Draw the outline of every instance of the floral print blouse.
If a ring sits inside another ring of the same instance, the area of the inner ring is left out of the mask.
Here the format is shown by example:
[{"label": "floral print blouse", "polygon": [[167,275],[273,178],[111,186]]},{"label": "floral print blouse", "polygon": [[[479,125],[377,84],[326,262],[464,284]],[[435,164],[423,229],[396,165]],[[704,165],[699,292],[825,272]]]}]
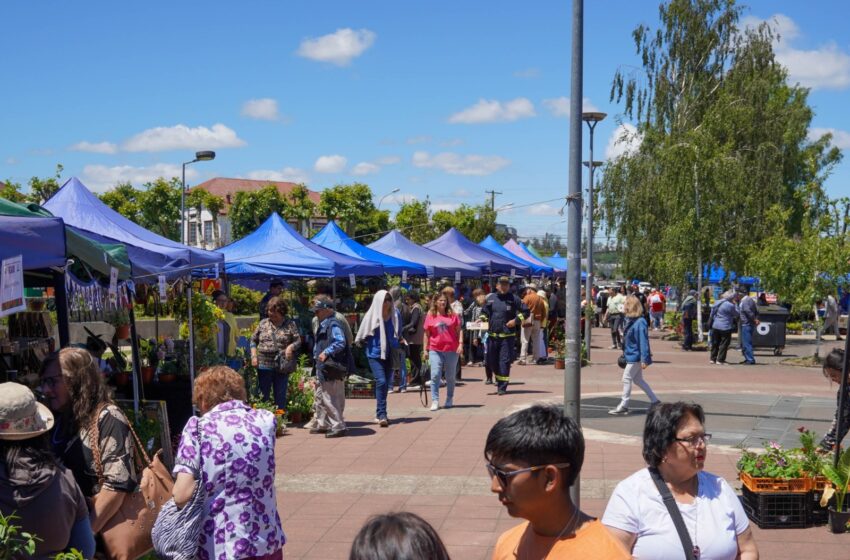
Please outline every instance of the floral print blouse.
[{"label": "floral print blouse", "polygon": [[202,560],[235,560],[273,554],[285,544],[285,537],[277,511],[274,482],[275,468],[274,448],[275,438],[275,418],[271,412],[253,409],[241,401],[234,400],[219,404],[200,418],[192,417],[183,429],[173,474],[183,472],[192,474],[206,486],[206,517],[202,524],[198,557]]},{"label": "floral print blouse", "polygon": [[293,349],[296,354],[301,344],[300,332],[297,325],[292,319],[285,319],[280,327],[276,327],[270,319],[263,319],[259,323],[251,339],[251,345],[257,348],[258,367],[266,369],[275,369],[275,357],[279,351],[284,351],[290,344],[296,344]]}]

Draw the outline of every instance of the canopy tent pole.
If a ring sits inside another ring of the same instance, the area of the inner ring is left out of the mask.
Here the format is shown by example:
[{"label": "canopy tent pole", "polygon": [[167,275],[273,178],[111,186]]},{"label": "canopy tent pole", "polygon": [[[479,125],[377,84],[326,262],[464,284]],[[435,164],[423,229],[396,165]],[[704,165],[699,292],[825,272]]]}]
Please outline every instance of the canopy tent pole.
[{"label": "canopy tent pole", "polygon": [[69,323],[67,297],[64,274],[54,270],[52,274],[56,312],[57,316],[59,343],[59,348],[68,347],[70,338],[69,331]]},{"label": "canopy tent pole", "polygon": [[140,395],[139,380],[141,379],[140,368],[140,355],[138,345],[138,340],[134,310],[132,304],[132,299],[128,285],[125,282],[124,289],[126,298],[130,303],[129,314],[131,334],[130,338],[133,367],[132,383],[133,389],[133,393],[134,411],[137,419],[139,412]]},{"label": "canopy tent pole", "polygon": [[195,378],[194,373],[194,333],[193,322],[192,299],[192,279],[190,275],[187,285],[187,290],[186,295],[187,299],[188,319],[189,340],[188,357],[188,361],[190,381],[190,394],[194,397],[194,382]]},{"label": "canopy tent pole", "polygon": [[155,327],[155,341],[158,349],[159,341],[159,316],[160,298],[158,288],[154,295]]}]

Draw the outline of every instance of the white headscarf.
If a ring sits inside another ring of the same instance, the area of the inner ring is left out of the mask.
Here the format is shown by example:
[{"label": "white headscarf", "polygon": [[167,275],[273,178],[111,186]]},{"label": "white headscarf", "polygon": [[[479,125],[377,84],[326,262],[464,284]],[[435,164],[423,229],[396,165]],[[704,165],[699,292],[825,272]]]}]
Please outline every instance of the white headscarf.
[{"label": "white headscarf", "polygon": [[[356,335],[355,342],[360,342],[373,335],[376,329],[380,329],[381,359],[385,359],[388,357],[387,338],[385,331],[385,325],[382,312],[384,302],[387,297],[391,298],[386,290],[379,290],[374,296],[372,303],[369,309],[365,314]],[[391,310],[391,317],[394,334],[398,339],[399,331],[399,323],[397,313],[394,307]]]}]

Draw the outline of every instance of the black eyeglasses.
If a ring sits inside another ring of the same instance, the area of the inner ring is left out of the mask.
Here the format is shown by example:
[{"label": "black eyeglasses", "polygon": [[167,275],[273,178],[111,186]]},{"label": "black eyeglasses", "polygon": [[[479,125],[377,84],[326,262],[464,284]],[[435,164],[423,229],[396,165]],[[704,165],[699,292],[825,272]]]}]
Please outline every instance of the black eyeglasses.
[{"label": "black eyeglasses", "polygon": [[498,468],[491,463],[487,462],[485,465],[491,478],[495,476],[498,480],[502,488],[506,488],[510,478],[522,473],[529,472],[535,472],[544,469],[548,466],[553,466],[559,469],[565,468],[571,465],[568,463],[548,464],[519,469],[511,471],[505,471]]},{"label": "black eyeglasses", "polygon": [[675,441],[681,442],[686,444],[690,447],[696,447],[701,442],[707,445],[710,441],[713,435],[709,433],[705,433],[700,435],[696,435],[686,438],[675,438],[674,437]]}]

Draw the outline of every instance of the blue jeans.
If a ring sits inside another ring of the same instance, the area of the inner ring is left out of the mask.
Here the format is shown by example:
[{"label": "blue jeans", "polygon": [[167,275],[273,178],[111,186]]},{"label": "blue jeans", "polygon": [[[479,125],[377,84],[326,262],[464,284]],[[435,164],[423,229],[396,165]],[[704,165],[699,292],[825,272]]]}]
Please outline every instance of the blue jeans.
[{"label": "blue jeans", "polygon": [[751,363],[755,363],[753,352],[752,339],[755,326],[754,324],[741,324],[741,351],[746,362]]},{"label": "blue jeans", "polygon": [[378,420],[387,419],[387,408],[388,380],[391,376],[390,361],[386,359],[374,358],[368,358],[369,365],[375,379],[376,409],[376,417]]},{"label": "blue jeans", "polygon": [[441,374],[444,370],[447,383],[447,391],[445,404],[451,406],[452,404],[456,380],[455,377],[459,356],[456,352],[450,351],[437,351],[429,350],[429,357],[431,372],[431,397],[433,402],[439,402],[439,391]]},{"label": "blue jeans", "polygon": [[260,394],[265,401],[270,401],[272,387],[274,391],[274,403],[277,408],[286,410],[288,405],[287,400],[287,394],[289,374],[277,374],[274,370],[265,368],[258,368],[258,386]]},{"label": "blue jeans", "polygon": [[[400,376],[399,385],[399,389],[406,389],[407,385],[407,359],[403,354],[400,359],[400,363],[399,378]],[[392,390],[394,383],[394,374],[388,378],[388,392]]]}]

